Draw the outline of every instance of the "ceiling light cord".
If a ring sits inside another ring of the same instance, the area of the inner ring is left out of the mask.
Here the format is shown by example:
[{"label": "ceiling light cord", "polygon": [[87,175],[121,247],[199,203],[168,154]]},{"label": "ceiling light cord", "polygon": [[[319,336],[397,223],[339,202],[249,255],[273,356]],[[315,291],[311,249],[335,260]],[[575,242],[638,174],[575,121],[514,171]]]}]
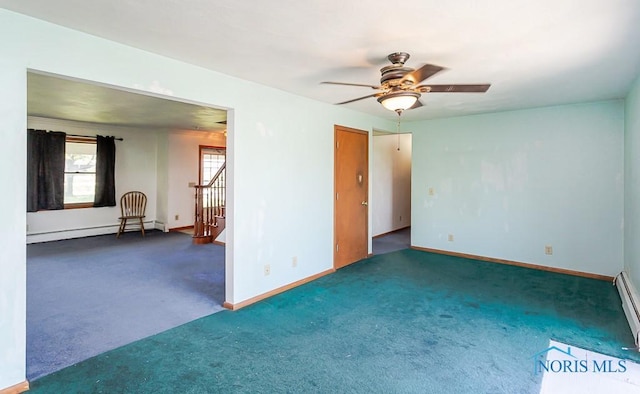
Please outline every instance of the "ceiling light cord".
[{"label": "ceiling light cord", "polygon": [[397,139],[397,151],[400,151],[400,130],[401,116],[403,111],[402,109],[398,109],[394,111],[398,114],[397,131],[396,129]]}]

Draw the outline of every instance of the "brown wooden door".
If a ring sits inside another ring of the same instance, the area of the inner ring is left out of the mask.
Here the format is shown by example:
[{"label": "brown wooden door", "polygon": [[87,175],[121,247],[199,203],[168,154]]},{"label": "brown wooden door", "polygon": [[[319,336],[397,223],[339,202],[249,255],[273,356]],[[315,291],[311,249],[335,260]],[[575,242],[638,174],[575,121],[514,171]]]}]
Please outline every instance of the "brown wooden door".
[{"label": "brown wooden door", "polygon": [[334,268],[340,268],[367,257],[368,253],[368,136],[367,132],[335,125],[335,158],[334,167],[335,171],[334,222],[335,243],[334,248]]}]

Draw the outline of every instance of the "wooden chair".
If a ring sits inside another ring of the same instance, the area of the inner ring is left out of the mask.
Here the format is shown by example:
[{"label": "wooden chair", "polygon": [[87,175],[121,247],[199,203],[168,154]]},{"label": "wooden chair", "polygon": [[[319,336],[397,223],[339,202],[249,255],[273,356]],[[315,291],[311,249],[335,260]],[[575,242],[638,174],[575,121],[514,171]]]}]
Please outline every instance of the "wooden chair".
[{"label": "wooden chair", "polygon": [[143,220],[145,218],[145,214],[147,199],[146,195],[144,193],[137,191],[126,192],[121,198],[120,203],[121,210],[120,225],[117,234],[117,239],[125,229],[128,219],[137,219],[139,223],[143,237],[145,236]]}]

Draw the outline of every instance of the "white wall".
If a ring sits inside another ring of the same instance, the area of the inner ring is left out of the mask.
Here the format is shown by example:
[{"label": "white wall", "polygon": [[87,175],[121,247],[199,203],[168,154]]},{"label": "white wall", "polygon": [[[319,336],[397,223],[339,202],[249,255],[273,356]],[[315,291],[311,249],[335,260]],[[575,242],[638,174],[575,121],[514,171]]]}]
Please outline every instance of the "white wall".
[{"label": "white wall", "polygon": [[[412,245],[517,261],[578,271],[614,276],[623,268],[623,104],[620,100],[594,103],[552,107],[413,123],[407,126],[413,133],[412,220]],[[545,255],[545,245],[553,246],[553,256]],[[448,242],[448,233],[454,236],[454,242]]]},{"label": "white wall", "polygon": [[125,192],[135,190],[144,192],[148,197],[145,227],[153,227],[156,209],[157,180],[156,169],[156,134],[153,130],[135,129],[119,127],[100,126],[88,123],[64,121],[29,116],[27,123],[29,128],[62,131],[70,134],[89,135],[107,135],[125,139],[121,141],[116,141],[116,165],[115,169],[116,191],[116,207],[74,209],[68,210],[40,211],[27,214],[27,243],[39,242],[101,234],[116,233],[118,226],[120,213],[119,198]]},{"label": "white wall", "polygon": [[26,374],[25,362],[26,356],[26,247],[26,131],[27,126],[26,117],[26,75],[19,59],[10,59],[0,56],[0,102],[0,137],[2,141],[0,148],[0,180],[3,185],[11,185],[12,191],[0,193],[0,215],[3,219],[0,223],[0,390],[23,381]]},{"label": "white wall", "polygon": [[625,261],[624,268],[630,276],[635,288],[640,290],[640,164],[640,77],[635,82],[625,101],[625,203],[624,207],[625,221],[624,257]]},{"label": "white wall", "polygon": [[373,236],[383,234],[406,227],[411,226],[411,134],[391,134],[373,136],[372,198],[372,207]]},{"label": "white wall", "polygon": [[169,144],[168,140],[169,130],[156,132],[157,143],[156,158],[156,182],[157,186],[156,195],[156,229],[168,232],[169,228],[168,222],[169,218],[168,210],[169,206],[169,194],[170,190],[169,183]]},{"label": "white wall", "polygon": [[[236,303],[331,268],[333,257],[333,148],[334,123],[365,130],[392,128],[393,123],[339,107],[317,102],[88,35],[0,9],[0,36],[11,38],[0,41],[0,112],[2,116],[0,158],[5,165],[0,167],[1,181],[14,186],[13,192],[0,194],[0,214],[4,219],[0,224],[2,260],[0,273],[0,389],[25,380],[25,316],[26,140],[26,71],[31,69],[98,82],[134,90],[138,86],[158,85],[175,93],[175,98],[230,109],[227,149],[229,200],[226,239],[226,302]],[[264,276],[264,264],[271,264],[271,275]],[[297,267],[291,267],[292,256],[299,258]],[[164,166],[165,157],[160,157],[157,168]],[[155,175],[152,182],[164,181]]]},{"label": "white wall", "polygon": [[[199,184],[199,145],[226,147],[226,139],[223,133],[219,133],[195,131],[171,131],[168,137],[168,154],[169,158],[168,169],[169,194],[168,203],[168,228],[173,228],[193,226],[195,218],[194,200],[195,196],[195,188],[187,186],[191,183]],[[179,220],[175,219],[178,214]]]}]

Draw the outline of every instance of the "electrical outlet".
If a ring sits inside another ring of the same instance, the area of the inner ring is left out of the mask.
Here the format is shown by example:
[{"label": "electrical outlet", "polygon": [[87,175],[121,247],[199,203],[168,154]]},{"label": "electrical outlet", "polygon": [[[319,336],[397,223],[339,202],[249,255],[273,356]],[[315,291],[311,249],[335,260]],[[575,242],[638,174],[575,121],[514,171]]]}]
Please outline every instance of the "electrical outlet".
[{"label": "electrical outlet", "polygon": [[265,265],[264,266],[264,275],[266,276],[270,275],[270,266],[271,265],[267,264]]},{"label": "electrical outlet", "polygon": [[176,214],[174,218],[175,218],[176,221],[179,220],[179,215]]},{"label": "electrical outlet", "polygon": [[292,267],[297,267],[298,261],[297,256],[294,256],[292,259]]},{"label": "electrical outlet", "polygon": [[454,236],[453,234],[449,234],[448,236],[448,240],[449,242],[453,242],[454,240]]},{"label": "electrical outlet", "polygon": [[546,245],[545,248],[545,254],[548,255],[552,255],[553,253],[553,247],[549,245]]}]

